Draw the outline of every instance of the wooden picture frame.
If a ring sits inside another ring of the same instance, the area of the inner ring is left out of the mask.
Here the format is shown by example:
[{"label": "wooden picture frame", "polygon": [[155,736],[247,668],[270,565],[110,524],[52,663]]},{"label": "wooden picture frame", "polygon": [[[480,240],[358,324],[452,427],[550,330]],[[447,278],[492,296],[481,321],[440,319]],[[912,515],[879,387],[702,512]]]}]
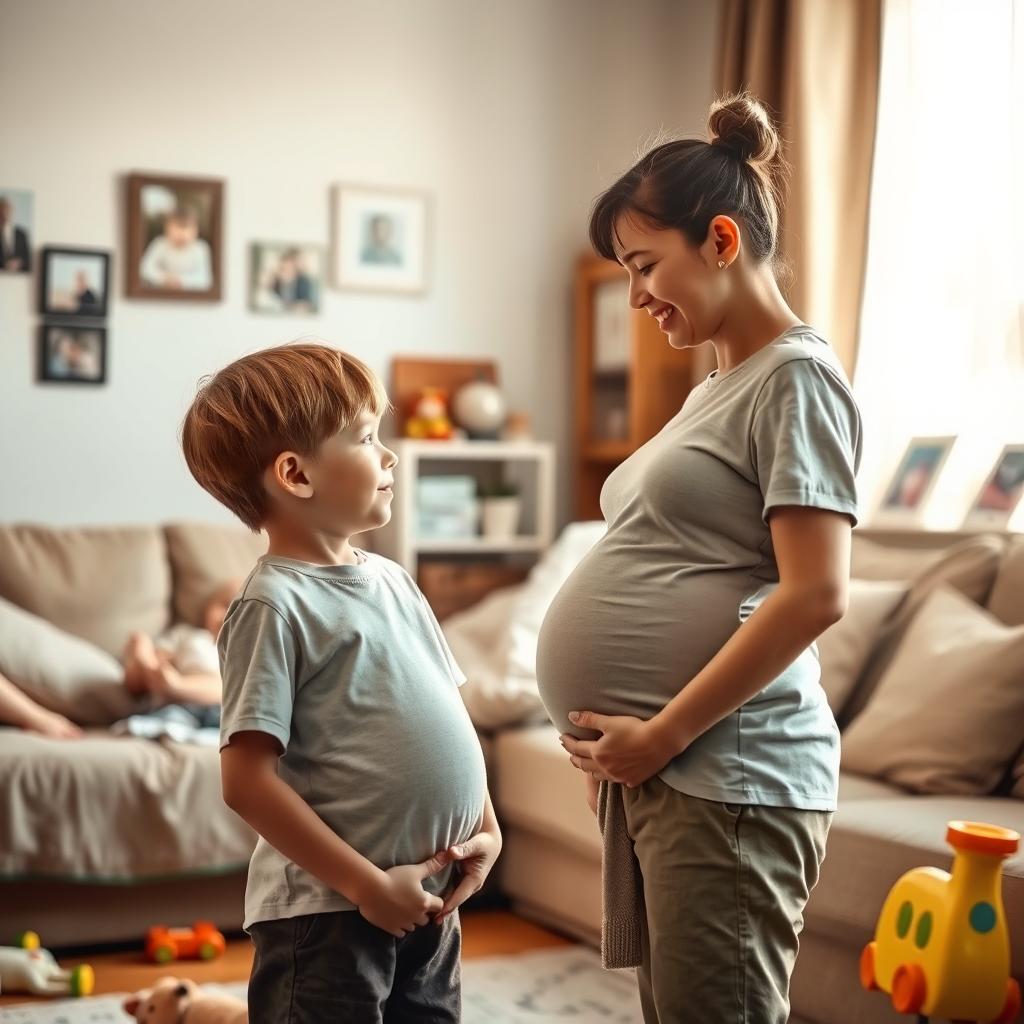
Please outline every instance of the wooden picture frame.
[{"label": "wooden picture frame", "polygon": [[110,288],[110,255],[109,251],[56,246],[43,247],[40,257],[41,265],[39,303],[39,310],[42,315],[65,318],[102,319],[108,315]]},{"label": "wooden picture frame", "polygon": [[101,385],[107,382],[108,334],[106,326],[80,323],[65,324],[45,322],[39,325],[37,363],[38,382],[68,385]]},{"label": "wooden picture frame", "polygon": [[178,177],[159,174],[133,173],[126,179],[126,204],[127,250],[125,295],[132,298],[219,302],[222,294],[222,254],[224,182],[219,179]]}]

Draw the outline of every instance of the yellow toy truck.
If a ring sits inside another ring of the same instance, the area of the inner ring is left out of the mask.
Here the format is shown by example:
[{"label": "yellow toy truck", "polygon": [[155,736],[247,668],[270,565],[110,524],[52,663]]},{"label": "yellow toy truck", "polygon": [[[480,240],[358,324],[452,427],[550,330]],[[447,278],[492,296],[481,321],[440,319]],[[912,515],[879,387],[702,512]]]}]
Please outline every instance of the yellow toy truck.
[{"label": "yellow toy truck", "polygon": [[984,823],[953,821],[948,823],[946,840],[955,851],[951,873],[929,866],[906,872],[892,888],[880,913],[874,939],[861,951],[860,980],[865,989],[880,989],[889,994],[898,1013],[988,1024],[1013,1024],[1022,1005],[1019,983],[1010,976],[1010,940],[1002,899],[1001,862],[1019,849],[1020,835],[1015,831]]}]

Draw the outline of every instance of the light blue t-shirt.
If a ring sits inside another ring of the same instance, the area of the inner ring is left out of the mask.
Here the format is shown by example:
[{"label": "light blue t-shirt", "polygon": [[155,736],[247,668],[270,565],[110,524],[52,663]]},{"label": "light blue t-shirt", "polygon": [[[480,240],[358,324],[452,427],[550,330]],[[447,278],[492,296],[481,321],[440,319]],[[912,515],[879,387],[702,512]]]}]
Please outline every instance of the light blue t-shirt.
[{"label": "light blue t-shirt", "polygon": [[[320,565],[268,555],[261,558],[227,613],[218,641],[223,682],[221,749],[236,732],[254,730],[272,735],[283,748],[277,772],[335,833],[380,869],[420,862],[475,835],[482,825],[486,792],[485,768],[480,743],[457,688],[466,679],[457,667],[434,616],[415,583],[399,565],[378,555],[360,552],[360,565]],[[245,901],[245,927],[260,921],[355,908],[348,900],[281,854],[261,837],[250,862]],[[425,890],[439,896],[449,883],[450,868],[423,881]]]},{"label": "light blue t-shirt", "polygon": [[[568,579],[548,610],[538,641],[537,674],[544,705],[560,732],[592,736],[567,721],[571,710],[652,718],[707,664],[780,581],[767,516],[775,506],[808,506],[840,512],[857,521],[856,473],[861,453],[861,421],[846,375],[830,346],[806,325],[798,325],[724,374],[714,373],[691,392],[679,413],[653,438],[613,472],[602,489],[601,507],[609,528]],[[817,649],[812,645],[751,700],[700,736],[659,774],[668,785],[690,796],[724,802],[834,811],[838,789],[839,733],[821,685]]]}]

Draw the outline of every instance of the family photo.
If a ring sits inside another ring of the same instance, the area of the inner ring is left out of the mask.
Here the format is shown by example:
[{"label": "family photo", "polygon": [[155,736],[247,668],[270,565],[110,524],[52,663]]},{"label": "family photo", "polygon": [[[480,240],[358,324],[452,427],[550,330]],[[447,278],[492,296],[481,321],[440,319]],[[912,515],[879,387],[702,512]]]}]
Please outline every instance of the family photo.
[{"label": "family photo", "polygon": [[42,250],[41,293],[40,313],[51,315],[101,318],[106,316],[108,306],[110,253],[94,250],[81,250],[47,247]]},{"label": "family photo", "polygon": [[317,314],[320,310],[323,281],[323,250],[320,246],[282,243],[253,243],[251,254],[250,304],[253,311],[265,313]]},{"label": "family photo", "polygon": [[106,329],[99,327],[44,325],[40,329],[40,349],[39,374],[42,381],[62,383],[102,384],[106,377]]},{"label": "family photo", "polygon": [[0,273],[28,273],[32,266],[33,195],[27,191],[0,188]]}]

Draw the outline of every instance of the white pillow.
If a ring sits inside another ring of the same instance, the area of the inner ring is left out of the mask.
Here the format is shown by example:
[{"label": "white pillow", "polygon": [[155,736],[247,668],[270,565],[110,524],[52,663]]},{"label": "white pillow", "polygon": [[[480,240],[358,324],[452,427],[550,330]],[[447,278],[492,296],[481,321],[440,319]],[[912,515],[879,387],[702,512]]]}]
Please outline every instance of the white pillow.
[{"label": "white pillow", "polygon": [[536,651],[539,628],[554,596],[582,558],[606,531],[605,522],[571,523],[532,570],[525,584],[496,591],[471,608],[447,618],[442,628],[456,660],[468,678],[460,691],[474,725],[484,729],[494,729],[546,718],[536,679]]},{"label": "white pillow", "polygon": [[536,679],[536,658],[539,629],[553,600],[569,576],[584,557],[605,534],[607,527],[605,521],[585,521],[568,524],[556,541],[532,570],[514,605],[505,648],[506,670],[509,674]]},{"label": "white pillow", "polygon": [[47,621],[0,598],[0,671],[36,702],[82,725],[107,725],[136,711],[137,703],[124,687],[122,666],[114,657],[87,641],[65,632]]},{"label": "white pillow", "polygon": [[834,715],[838,718],[857,683],[883,626],[906,596],[910,587],[907,582],[850,579],[847,614],[818,638],[817,644],[821,666],[821,683]]}]

